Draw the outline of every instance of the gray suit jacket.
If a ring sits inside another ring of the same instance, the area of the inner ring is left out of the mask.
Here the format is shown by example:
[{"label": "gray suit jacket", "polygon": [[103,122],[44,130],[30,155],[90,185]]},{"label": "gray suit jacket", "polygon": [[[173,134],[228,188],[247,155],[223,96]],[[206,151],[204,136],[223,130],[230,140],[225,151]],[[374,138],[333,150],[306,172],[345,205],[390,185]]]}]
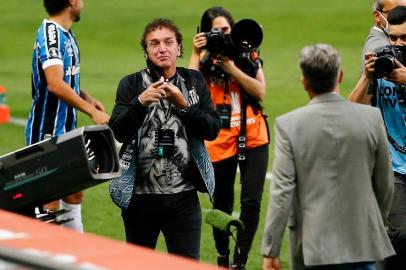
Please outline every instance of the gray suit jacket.
[{"label": "gray suit jacket", "polygon": [[262,248],[263,255],[275,257],[279,256],[282,238],[286,225],[290,228],[291,269],[302,269],[304,265],[318,265],[373,261],[380,260],[394,254],[384,226],[393,195],[393,178],[384,125],[379,110],[369,106],[352,103],[345,100],[337,94],[329,93],[314,97],[308,105],[277,118],[275,124],[275,154],[269,203]]},{"label": "gray suit jacket", "polygon": [[361,57],[361,72],[364,70],[365,66],[364,62],[365,60],[365,53],[370,52],[376,52],[380,51],[384,47],[390,44],[388,36],[380,29],[377,27],[373,26],[370,31],[365,41]]}]

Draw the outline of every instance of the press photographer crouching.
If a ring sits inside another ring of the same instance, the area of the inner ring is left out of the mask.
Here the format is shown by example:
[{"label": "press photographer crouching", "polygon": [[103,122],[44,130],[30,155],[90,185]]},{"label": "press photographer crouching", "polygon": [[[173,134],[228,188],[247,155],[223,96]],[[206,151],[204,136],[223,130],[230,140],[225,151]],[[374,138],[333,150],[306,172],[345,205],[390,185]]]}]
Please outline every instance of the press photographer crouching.
[{"label": "press photographer crouching", "polygon": [[[230,13],[222,7],[211,7],[203,13],[200,26],[201,31],[193,38],[193,51],[188,68],[200,70],[205,78],[215,107],[221,121],[221,130],[216,140],[206,143],[214,169],[216,186],[214,195],[213,208],[231,214],[233,210],[234,192],[234,187],[237,165],[241,169],[241,213],[239,218],[244,224],[245,229],[238,232],[234,254],[231,265],[231,269],[244,269],[248,259],[248,255],[258,226],[260,207],[268,159],[268,145],[269,141],[266,120],[260,104],[265,95],[265,80],[258,48],[262,40],[262,28],[253,20],[245,19],[235,23]],[[214,235],[215,243],[218,254],[218,265],[229,268],[229,235],[214,228]]]},{"label": "press photographer crouching", "polygon": [[381,110],[386,128],[395,179],[395,189],[392,207],[388,217],[389,233],[392,243],[397,255],[388,259],[385,263],[385,269],[403,269],[406,264],[406,150],[406,93],[405,89],[406,81],[406,56],[406,6],[398,6],[391,11],[388,16],[390,46],[386,47],[381,51],[377,53],[366,53],[365,58],[365,70],[357,84],[349,96],[349,100],[360,103],[371,104],[377,107]]}]

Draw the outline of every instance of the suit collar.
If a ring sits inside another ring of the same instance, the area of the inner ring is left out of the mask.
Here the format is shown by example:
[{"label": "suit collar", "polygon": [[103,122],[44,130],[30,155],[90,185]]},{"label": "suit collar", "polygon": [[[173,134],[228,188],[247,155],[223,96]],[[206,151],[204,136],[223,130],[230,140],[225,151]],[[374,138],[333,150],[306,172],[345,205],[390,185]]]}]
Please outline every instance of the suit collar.
[{"label": "suit collar", "polygon": [[384,34],[384,31],[380,28],[376,26],[374,26],[372,27],[370,32],[378,32]]},{"label": "suit collar", "polygon": [[333,92],[329,92],[331,93],[326,93],[315,96],[309,103],[309,105],[314,104],[328,102],[346,101],[345,100],[345,99],[337,93]]}]

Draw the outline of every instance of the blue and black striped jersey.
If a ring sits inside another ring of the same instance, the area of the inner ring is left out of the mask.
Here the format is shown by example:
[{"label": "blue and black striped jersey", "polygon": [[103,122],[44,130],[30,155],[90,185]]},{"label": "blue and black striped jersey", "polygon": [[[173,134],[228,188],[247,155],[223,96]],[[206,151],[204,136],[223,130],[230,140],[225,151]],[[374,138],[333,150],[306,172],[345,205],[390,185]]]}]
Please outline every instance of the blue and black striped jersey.
[{"label": "blue and black striped jersey", "polygon": [[33,102],[26,130],[26,143],[29,145],[42,140],[47,133],[53,136],[60,135],[76,128],[77,117],[76,109],[70,106],[49,91],[44,71],[48,66],[59,65],[63,66],[64,74],[63,80],[79,95],[80,93],[80,73],[79,49],[74,36],[72,32],[66,30],[54,22],[45,19],[38,30],[34,47],[32,62],[32,94]]}]

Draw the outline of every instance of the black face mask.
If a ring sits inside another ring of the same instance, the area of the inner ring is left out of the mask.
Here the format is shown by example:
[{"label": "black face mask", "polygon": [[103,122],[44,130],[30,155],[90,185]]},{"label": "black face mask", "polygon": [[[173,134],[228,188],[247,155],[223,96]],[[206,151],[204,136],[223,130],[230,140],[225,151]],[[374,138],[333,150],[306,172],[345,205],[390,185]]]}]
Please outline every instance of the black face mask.
[{"label": "black face mask", "polygon": [[153,62],[147,56],[146,60],[146,64],[148,69],[149,69],[150,75],[155,83],[157,81],[159,80],[161,76],[157,69],[157,68]]}]

